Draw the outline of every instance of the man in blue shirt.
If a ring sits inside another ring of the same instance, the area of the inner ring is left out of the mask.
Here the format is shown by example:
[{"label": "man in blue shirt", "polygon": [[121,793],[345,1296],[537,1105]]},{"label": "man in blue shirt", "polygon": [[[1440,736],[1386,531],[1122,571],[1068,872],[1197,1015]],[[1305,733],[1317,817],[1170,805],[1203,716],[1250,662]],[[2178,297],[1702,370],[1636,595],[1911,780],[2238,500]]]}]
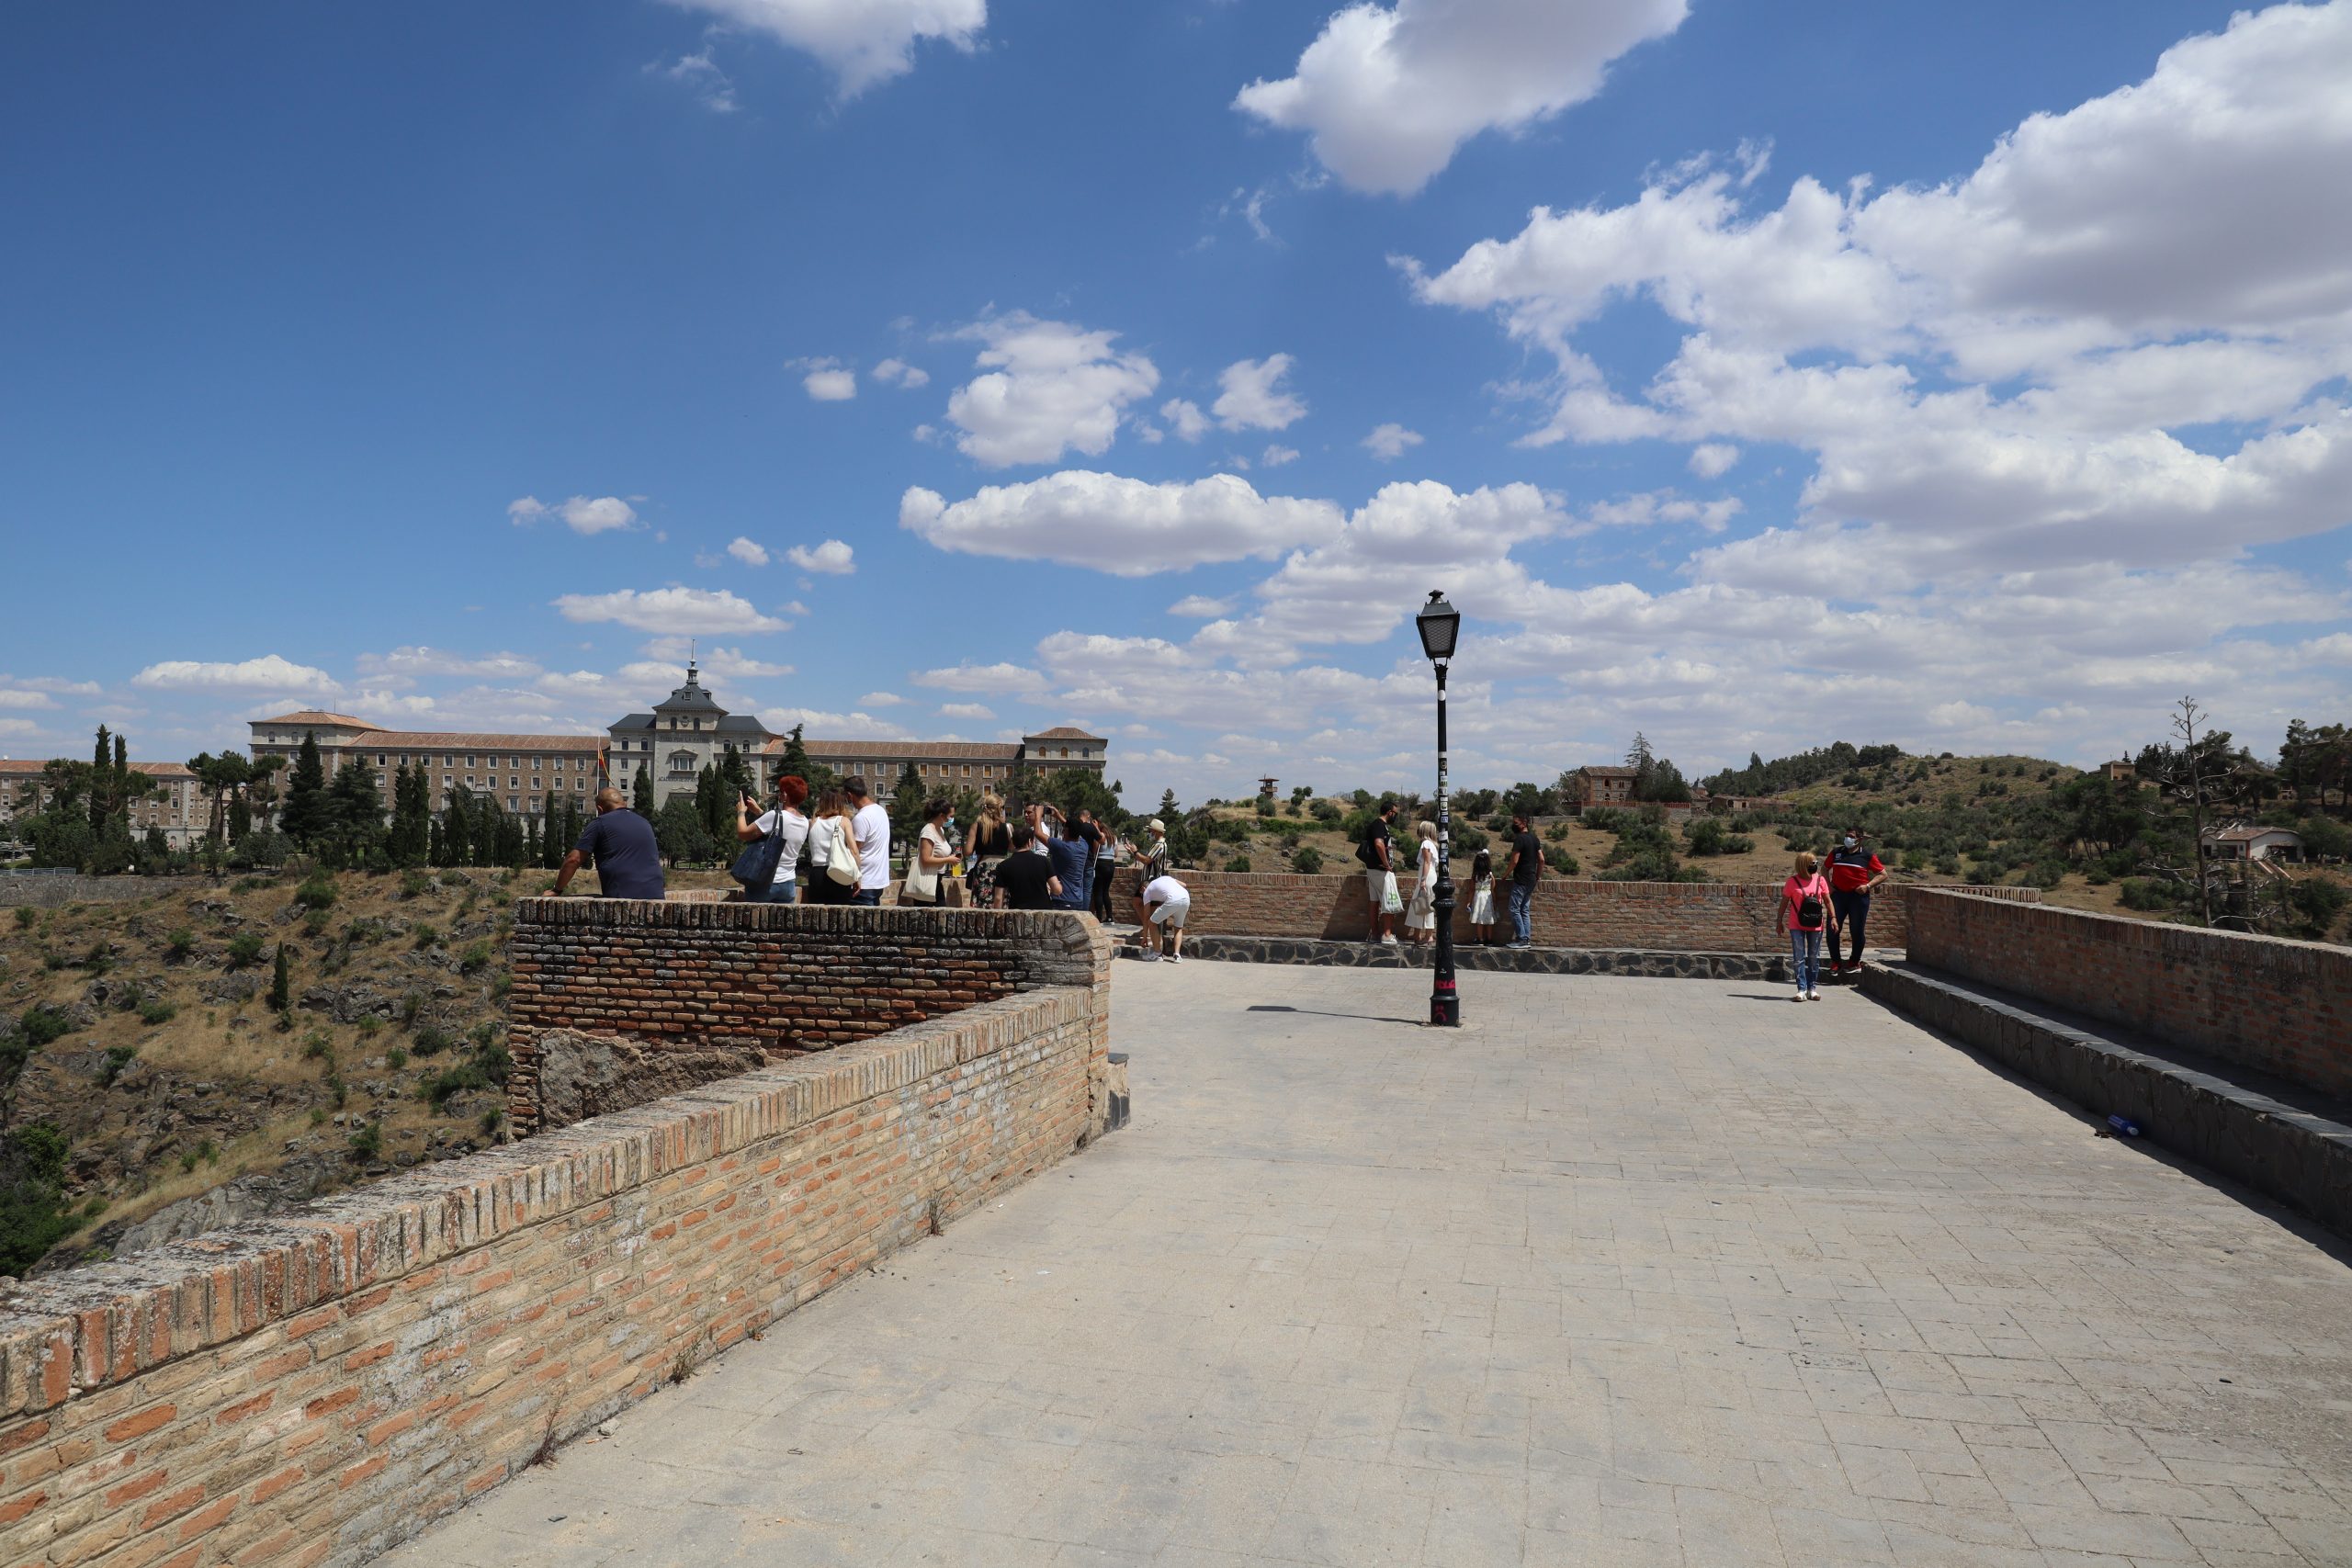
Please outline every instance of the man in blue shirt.
[{"label": "man in blue shirt", "polygon": [[594,795],[596,816],[590,821],[574,849],[567,855],[549,894],[561,897],[582,864],[593,858],[598,875],[601,897],[663,900],[666,891],[660,851],[652,827],[646,819],[628,807],[621,791],[608,786]]},{"label": "man in blue shirt", "polygon": [[1062,891],[1053,899],[1056,908],[1084,911],[1089,908],[1091,847],[1085,839],[1067,832],[1068,824],[1060,819],[1059,813],[1046,808],[1055,818],[1055,827],[1064,830],[1065,836],[1045,838],[1040,840]]}]

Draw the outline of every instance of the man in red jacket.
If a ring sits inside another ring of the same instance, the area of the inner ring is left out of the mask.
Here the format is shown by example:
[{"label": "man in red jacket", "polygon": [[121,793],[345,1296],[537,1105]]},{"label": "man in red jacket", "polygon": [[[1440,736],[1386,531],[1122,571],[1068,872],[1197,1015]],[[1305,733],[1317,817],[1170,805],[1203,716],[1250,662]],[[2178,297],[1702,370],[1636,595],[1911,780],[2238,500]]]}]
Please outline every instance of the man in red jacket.
[{"label": "man in red jacket", "polygon": [[[1830,928],[1830,967],[1833,974],[1854,974],[1860,969],[1871,890],[1886,879],[1887,870],[1878,857],[1866,847],[1864,830],[1858,825],[1849,829],[1839,842],[1831,849],[1823,868],[1830,883],[1833,908]],[[1851,958],[1843,957],[1844,934],[1851,931]]]}]

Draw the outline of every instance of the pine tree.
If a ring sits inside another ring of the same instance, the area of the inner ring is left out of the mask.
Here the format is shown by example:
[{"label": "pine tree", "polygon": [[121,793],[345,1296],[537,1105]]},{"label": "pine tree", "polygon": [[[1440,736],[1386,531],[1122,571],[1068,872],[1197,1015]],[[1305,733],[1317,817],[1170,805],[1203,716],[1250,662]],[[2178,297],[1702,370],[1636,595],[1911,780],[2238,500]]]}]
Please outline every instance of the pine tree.
[{"label": "pine tree", "polygon": [[911,842],[919,834],[923,823],[927,792],[912,762],[903,764],[889,803],[893,839],[902,842]]},{"label": "pine tree", "polygon": [[808,780],[811,775],[811,763],[803,740],[803,725],[796,724],[787,734],[779,764],[779,773]]},{"label": "pine tree", "polygon": [[640,762],[634,780],[632,796],[632,808],[639,815],[650,821],[656,814],[655,792],[648,763]]},{"label": "pine tree", "polygon": [[252,829],[252,812],[245,795],[241,791],[231,797],[227,812],[227,836],[229,843],[233,845],[243,840]]},{"label": "pine tree", "polygon": [[436,867],[448,865],[445,831],[441,818],[436,816],[430,821],[428,856],[428,863]]},{"label": "pine tree", "polygon": [[290,968],[288,952],[282,941],[277,947],[273,980],[267,999],[268,1006],[273,1012],[285,1012],[290,1006]]},{"label": "pine tree", "polygon": [[314,733],[306,731],[290,777],[281,818],[282,829],[299,847],[309,849],[328,831],[333,823],[333,809],[327,795],[327,782]]}]

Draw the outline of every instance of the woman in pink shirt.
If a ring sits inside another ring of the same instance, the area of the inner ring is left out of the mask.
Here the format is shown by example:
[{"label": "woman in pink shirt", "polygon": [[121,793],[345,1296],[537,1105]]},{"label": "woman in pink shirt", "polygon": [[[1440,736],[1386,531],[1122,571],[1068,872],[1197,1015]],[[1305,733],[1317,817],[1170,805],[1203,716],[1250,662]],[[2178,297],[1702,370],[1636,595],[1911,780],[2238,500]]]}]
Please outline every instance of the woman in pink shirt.
[{"label": "woman in pink shirt", "polygon": [[1784,883],[1780,909],[1791,942],[1792,976],[1798,1001],[1819,1000],[1817,987],[1823,937],[1832,902],[1829,884],[1818,874],[1816,858],[1810,852],[1797,853],[1793,873]]}]

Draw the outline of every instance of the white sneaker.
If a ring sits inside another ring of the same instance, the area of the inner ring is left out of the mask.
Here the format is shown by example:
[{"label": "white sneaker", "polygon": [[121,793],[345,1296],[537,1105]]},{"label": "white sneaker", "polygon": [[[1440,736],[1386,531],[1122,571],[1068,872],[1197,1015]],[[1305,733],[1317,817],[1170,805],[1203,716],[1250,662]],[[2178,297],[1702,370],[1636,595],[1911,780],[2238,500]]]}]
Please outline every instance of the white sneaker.
[{"label": "white sneaker", "polygon": [[1173,953],[1167,955],[1167,961],[1172,964],[1182,962],[1181,953]]},{"label": "white sneaker", "polygon": [[1394,946],[1400,945],[1399,940],[1393,934],[1385,934],[1381,939],[1381,944]]},{"label": "white sneaker", "polygon": [[1817,1001],[1821,998],[1817,990],[1808,990],[1805,994],[1805,999],[1809,1001]]},{"label": "white sneaker", "polygon": [[1158,962],[1160,955],[1155,952],[1148,950],[1138,951],[1137,956],[1140,961],[1147,962]]},{"label": "white sneaker", "polygon": [[1802,992],[1797,992],[1792,998],[1792,1000],[1800,1004],[1807,999],[1805,994]]}]

